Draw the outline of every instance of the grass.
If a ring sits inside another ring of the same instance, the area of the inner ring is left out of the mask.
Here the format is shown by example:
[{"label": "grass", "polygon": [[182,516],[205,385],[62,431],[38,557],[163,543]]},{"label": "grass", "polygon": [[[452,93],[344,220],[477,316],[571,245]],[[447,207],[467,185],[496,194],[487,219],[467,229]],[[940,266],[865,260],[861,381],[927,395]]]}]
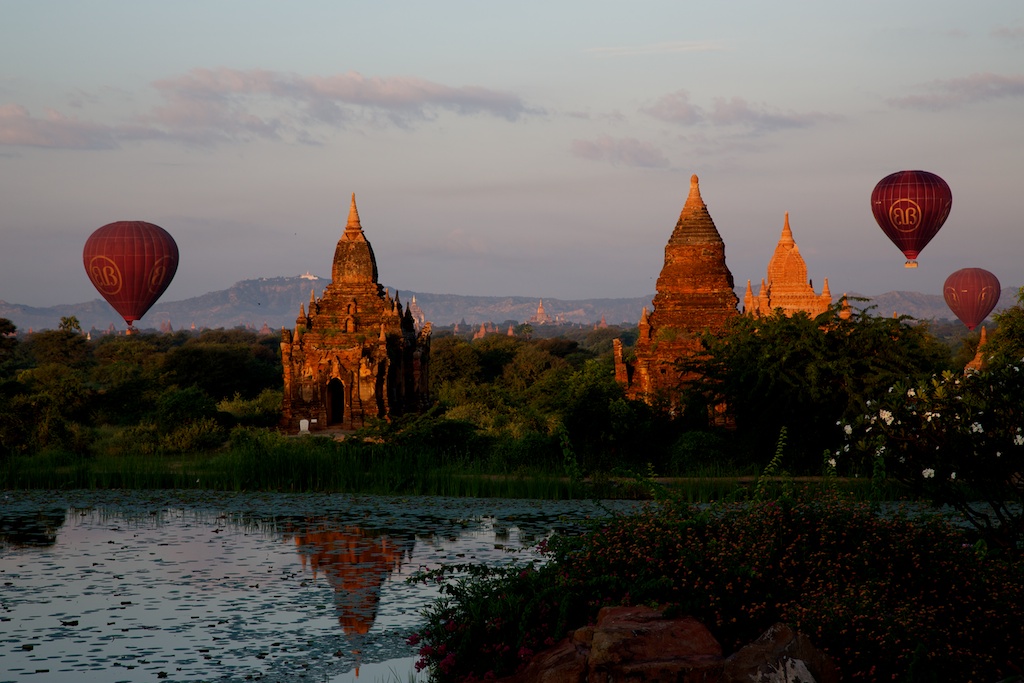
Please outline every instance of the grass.
[{"label": "grass", "polygon": [[[675,497],[689,503],[750,499],[756,474],[730,472],[708,465],[683,477],[657,478],[651,473],[641,475],[596,473],[585,479],[567,476],[558,461],[547,467],[539,465],[511,467],[507,461],[497,462],[462,452],[440,452],[410,445],[386,445],[320,436],[288,437],[269,429],[236,428],[226,445],[211,451],[181,454],[152,451],[148,443],[139,453],[130,447],[94,449],[94,454],[83,456],[60,451],[12,457],[0,462],[0,489],[198,489],[224,491],[339,492],[350,493],[520,498],[555,500],[590,498],[644,499],[658,497],[658,488],[669,488]],[[897,500],[898,489],[873,487],[869,480],[777,477],[764,482],[771,491],[785,489],[810,497],[836,488],[856,500]]]}]

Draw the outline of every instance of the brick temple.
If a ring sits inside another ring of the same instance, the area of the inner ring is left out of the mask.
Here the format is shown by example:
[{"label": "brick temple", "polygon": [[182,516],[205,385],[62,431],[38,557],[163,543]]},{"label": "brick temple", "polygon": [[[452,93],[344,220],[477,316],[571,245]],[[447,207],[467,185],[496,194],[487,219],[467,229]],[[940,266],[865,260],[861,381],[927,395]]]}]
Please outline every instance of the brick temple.
[{"label": "brick temple", "polygon": [[365,426],[374,418],[384,419],[417,409],[427,400],[431,323],[418,326],[409,308],[403,311],[397,292],[393,299],[378,281],[377,265],[372,248],[363,231],[353,193],[347,224],[336,246],[332,269],[332,279],[319,299],[311,292],[308,310],[301,305],[294,332],[283,328],[281,344],[284,379],[282,426],[291,433],[337,428],[349,430]]},{"label": "brick temple", "polygon": [[797,312],[807,312],[812,318],[826,311],[833,302],[826,277],[821,294],[816,293],[807,275],[807,266],[794,239],[790,225],[788,212],[786,212],[781,236],[767,268],[767,277],[761,281],[758,296],[754,296],[750,281],[748,279],[744,299],[744,311],[746,315],[761,316],[771,315],[776,309],[781,309],[785,315],[790,316]]},{"label": "brick temple", "polygon": [[674,367],[677,360],[690,356],[701,349],[700,337],[706,331],[716,334],[721,333],[730,319],[739,315],[733,277],[725,262],[725,245],[700,194],[698,176],[692,175],[688,197],[665,249],[664,264],[657,281],[652,312],[644,308],[639,324],[639,335],[634,348],[635,359],[625,360],[621,340],[614,340],[615,378],[625,386],[627,397],[652,403],[666,401],[670,407],[686,379]]}]

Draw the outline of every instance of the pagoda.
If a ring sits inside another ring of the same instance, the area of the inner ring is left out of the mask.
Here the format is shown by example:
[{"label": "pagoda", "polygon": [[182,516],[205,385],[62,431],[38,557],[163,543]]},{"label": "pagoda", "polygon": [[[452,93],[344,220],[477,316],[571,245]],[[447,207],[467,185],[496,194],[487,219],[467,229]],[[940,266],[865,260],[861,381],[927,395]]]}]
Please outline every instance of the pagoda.
[{"label": "pagoda", "polygon": [[657,281],[652,312],[644,307],[639,324],[639,335],[634,348],[635,360],[625,361],[621,340],[614,340],[615,377],[625,387],[627,396],[652,403],[665,399],[671,406],[687,380],[676,368],[676,362],[701,351],[700,337],[706,332],[719,335],[730,320],[738,315],[738,298],[733,290],[734,279],[725,262],[724,243],[700,194],[698,176],[692,175],[689,194],[665,249],[664,265]]},{"label": "pagoda", "polygon": [[418,409],[428,396],[428,375],[431,326],[429,322],[418,330],[410,310],[403,310],[397,292],[393,298],[378,282],[377,264],[372,248],[363,231],[353,193],[347,223],[336,247],[332,269],[332,279],[319,299],[312,290],[307,309],[300,304],[295,330],[282,329],[281,347],[284,378],[284,395],[282,407],[282,426],[291,433],[336,428],[350,430],[365,426],[374,419],[385,419]]},{"label": "pagoda", "polygon": [[762,279],[758,295],[754,296],[749,279],[744,297],[744,314],[756,316],[768,316],[779,308],[787,317],[799,312],[805,312],[813,318],[829,309],[832,299],[826,277],[821,294],[816,293],[807,276],[807,266],[793,237],[788,212],[786,212],[781,236],[768,266],[766,279]]}]

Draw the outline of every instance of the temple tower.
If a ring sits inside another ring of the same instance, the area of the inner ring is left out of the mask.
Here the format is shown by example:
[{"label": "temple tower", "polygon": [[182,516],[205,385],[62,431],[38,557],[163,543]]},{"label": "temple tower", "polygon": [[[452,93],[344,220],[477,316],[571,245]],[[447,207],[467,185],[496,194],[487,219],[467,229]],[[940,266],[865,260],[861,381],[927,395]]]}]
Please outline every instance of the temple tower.
[{"label": "temple tower", "polygon": [[812,318],[826,311],[833,302],[826,277],[822,293],[817,295],[807,276],[807,266],[794,239],[790,225],[788,212],[786,212],[781,236],[768,265],[766,279],[762,279],[758,295],[754,296],[750,282],[748,279],[744,300],[744,311],[747,315],[762,316],[770,315],[777,309],[782,309],[785,315],[790,316],[799,311],[807,312]]},{"label": "temple tower", "polygon": [[282,426],[290,432],[322,430],[331,427],[354,429],[365,426],[371,418],[386,419],[418,408],[428,395],[430,323],[426,323],[418,333],[410,311],[404,311],[396,293],[394,298],[378,283],[377,264],[372,248],[363,231],[353,193],[346,226],[336,246],[332,268],[332,280],[318,300],[312,290],[307,310],[301,303],[294,332],[283,328],[281,345],[284,377],[284,396],[282,408]]},{"label": "temple tower", "polygon": [[616,378],[626,385],[627,396],[652,402],[663,399],[672,404],[687,379],[675,369],[676,362],[701,350],[700,337],[704,332],[721,333],[730,319],[738,315],[733,277],[725,262],[724,243],[700,194],[698,176],[692,175],[689,194],[665,249],[665,261],[657,282],[652,313],[644,308],[639,325],[639,335],[635,347],[635,361],[625,363],[621,342],[614,342]]}]

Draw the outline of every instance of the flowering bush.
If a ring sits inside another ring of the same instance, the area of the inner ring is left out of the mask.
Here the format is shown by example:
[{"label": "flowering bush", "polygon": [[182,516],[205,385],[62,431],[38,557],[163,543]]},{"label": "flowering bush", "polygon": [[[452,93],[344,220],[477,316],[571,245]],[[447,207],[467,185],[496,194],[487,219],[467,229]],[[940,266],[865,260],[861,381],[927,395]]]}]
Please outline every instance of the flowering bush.
[{"label": "flowering bush", "polygon": [[988,543],[1005,548],[1024,549],[1024,391],[1024,359],[1017,364],[1005,364],[981,373],[961,375],[948,372],[916,387],[897,384],[869,406],[869,411],[846,432],[854,453],[884,462],[885,473],[940,504],[949,504],[962,513]]},{"label": "flowering bush", "polygon": [[420,667],[430,667],[437,681],[479,681],[512,673],[538,651],[594,620],[601,606],[624,604],[665,605],[668,614],[690,614],[707,624],[728,653],[751,641],[779,620],[809,635],[815,644],[835,658],[846,680],[906,680],[919,675],[945,680],[997,680],[1024,668],[1024,640],[1020,639],[1019,614],[1024,613],[1024,566],[1018,556],[981,556],[958,529],[935,517],[880,516],[867,507],[829,501],[813,503],[751,503],[703,510],[665,503],[634,515],[616,517],[580,537],[556,537],[544,548],[550,560],[540,567],[461,568],[426,573],[419,579],[443,583],[444,596],[426,612],[427,627],[413,639],[422,645]]}]

